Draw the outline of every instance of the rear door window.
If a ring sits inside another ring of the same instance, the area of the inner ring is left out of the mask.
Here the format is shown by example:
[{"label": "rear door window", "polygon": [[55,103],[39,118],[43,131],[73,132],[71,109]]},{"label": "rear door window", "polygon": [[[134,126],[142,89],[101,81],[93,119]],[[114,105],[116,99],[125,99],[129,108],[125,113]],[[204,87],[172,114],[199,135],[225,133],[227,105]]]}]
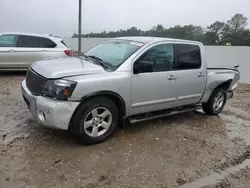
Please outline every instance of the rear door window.
[{"label": "rear door window", "polygon": [[55,48],[57,46],[54,42],[49,39],[45,38],[40,38],[40,47],[43,48]]},{"label": "rear door window", "polygon": [[199,69],[201,66],[201,56],[200,49],[198,45],[182,44],[176,44],[177,56],[177,60],[178,68],[181,70],[195,69]]},{"label": "rear door window", "polygon": [[40,48],[40,41],[39,37],[29,36],[19,36],[18,43],[18,47],[29,48]]},{"label": "rear door window", "polygon": [[0,36],[0,47],[16,47],[17,40],[17,36],[15,35],[2,35],[4,36]]}]

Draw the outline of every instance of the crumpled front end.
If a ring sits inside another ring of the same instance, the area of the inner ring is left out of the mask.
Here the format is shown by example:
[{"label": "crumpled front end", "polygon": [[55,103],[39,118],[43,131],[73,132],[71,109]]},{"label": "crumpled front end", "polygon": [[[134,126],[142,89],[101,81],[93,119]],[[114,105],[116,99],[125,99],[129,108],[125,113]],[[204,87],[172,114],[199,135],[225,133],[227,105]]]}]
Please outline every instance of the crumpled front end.
[{"label": "crumpled front end", "polygon": [[47,127],[65,130],[68,130],[71,118],[72,117],[75,110],[80,103],[81,102],[62,101],[48,98],[41,96],[36,96],[31,94],[26,85],[26,81],[25,79],[22,83],[22,93],[25,101],[31,113],[38,122],[43,125]]}]

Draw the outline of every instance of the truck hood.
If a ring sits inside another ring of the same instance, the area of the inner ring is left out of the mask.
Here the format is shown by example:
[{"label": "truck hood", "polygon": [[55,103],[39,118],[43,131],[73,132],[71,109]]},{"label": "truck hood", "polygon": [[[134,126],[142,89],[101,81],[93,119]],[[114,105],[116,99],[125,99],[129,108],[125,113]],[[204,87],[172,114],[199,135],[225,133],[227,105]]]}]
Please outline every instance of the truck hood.
[{"label": "truck hood", "polygon": [[60,78],[77,75],[83,75],[96,74],[104,72],[106,72],[101,66],[97,65],[94,64],[88,61],[83,58],[82,59],[74,57],[70,57],[68,58],[61,58],[46,60],[39,61],[32,64],[31,68],[36,72],[44,77],[53,79],[54,78]]}]

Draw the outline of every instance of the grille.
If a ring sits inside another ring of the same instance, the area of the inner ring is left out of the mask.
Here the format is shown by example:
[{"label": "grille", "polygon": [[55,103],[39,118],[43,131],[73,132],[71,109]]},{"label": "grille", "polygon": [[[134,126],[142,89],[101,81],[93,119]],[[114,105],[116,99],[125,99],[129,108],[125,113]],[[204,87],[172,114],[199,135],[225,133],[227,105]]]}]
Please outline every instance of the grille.
[{"label": "grille", "polygon": [[29,70],[27,73],[26,78],[26,85],[30,92],[34,95],[41,95],[44,87],[46,83],[46,78],[43,77],[39,75],[30,69]]}]

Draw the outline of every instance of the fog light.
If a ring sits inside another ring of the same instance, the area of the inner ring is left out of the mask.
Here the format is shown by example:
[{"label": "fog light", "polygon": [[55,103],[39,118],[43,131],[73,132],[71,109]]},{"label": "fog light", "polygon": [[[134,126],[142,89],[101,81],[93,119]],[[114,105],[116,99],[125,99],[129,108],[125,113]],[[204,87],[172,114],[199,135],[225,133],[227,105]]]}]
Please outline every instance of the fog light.
[{"label": "fog light", "polygon": [[46,117],[44,112],[40,110],[37,110],[37,115],[39,119],[39,120],[44,121],[46,120]]}]

